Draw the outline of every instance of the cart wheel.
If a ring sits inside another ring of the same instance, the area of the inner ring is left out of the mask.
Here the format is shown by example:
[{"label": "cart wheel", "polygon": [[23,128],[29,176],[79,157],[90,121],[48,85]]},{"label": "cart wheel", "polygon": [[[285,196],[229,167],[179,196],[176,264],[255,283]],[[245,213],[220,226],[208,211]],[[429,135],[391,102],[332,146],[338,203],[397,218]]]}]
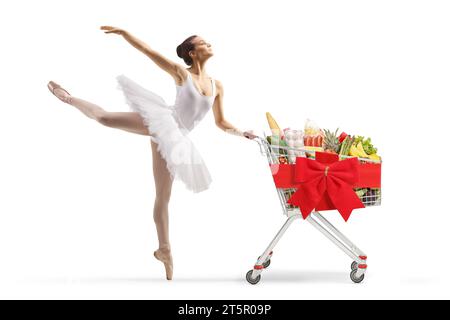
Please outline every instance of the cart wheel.
[{"label": "cart wheel", "polygon": [[357,270],[358,268],[358,262],[354,261],[355,262],[352,262],[351,266],[351,270]]},{"label": "cart wheel", "polygon": [[253,285],[257,284],[260,280],[261,279],[261,275],[259,275],[254,279],[251,278],[251,277],[253,270],[249,270],[246,275],[246,279],[249,283]]},{"label": "cart wheel", "polygon": [[363,281],[364,277],[364,275],[363,273],[360,277],[356,277],[356,274],[358,270],[356,269],[357,270],[352,270],[350,274],[350,276],[351,280],[355,283],[359,283]]}]

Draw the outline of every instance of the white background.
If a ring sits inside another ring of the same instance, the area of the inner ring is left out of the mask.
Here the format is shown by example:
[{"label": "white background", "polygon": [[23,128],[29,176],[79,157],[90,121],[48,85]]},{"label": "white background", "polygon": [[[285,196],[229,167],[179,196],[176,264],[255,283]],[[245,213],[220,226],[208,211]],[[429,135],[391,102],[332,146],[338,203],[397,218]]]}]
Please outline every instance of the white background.
[{"label": "white background", "polygon": [[[242,1],[238,2],[222,1],[40,1],[9,1],[0,11],[1,42],[0,193],[0,298],[29,298],[246,299],[449,298],[448,253],[450,215],[448,211],[448,117],[450,74],[449,16],[450,6],[447,1]],[[245,273],[251,268],[284,221],[271,174],[255,142],[224,133],[215,126],[211,111],[190,135],[208,165],[214,181],[208,191],[192,195],[179,181],[174,183],[170,205],[170,231],[174,262],[174,281],[166,282],[162,264],[152,257],[158,242],[152,216],[154,196],[151,152],[149,138],[100,125],[71,106],[62,103],[46,89],[49,79],[62,84],[71,94],[93,102],[110,111],[129,111],[121,92],[117,90],[115,76],[123,73],[173,104],[176,92],[173,79],[118,35],[102,33],[100,25],[114,25],[129,31],[169,58],[181,63],[174,48],[191,34],[198,34],[211,43],[215,54],[207,64],[207,73],[225,84],[225,117],[241,130],[269,131],[264,112],[270,111],[281,126],[302,129],[308,117],[324,128],[340,128],[351,134],[369,135],[383,158],[383,206],[355,211],[346,224],[335,210],[325,215],[370,256],[365,281],[357,286],[348,279],[351,260],[305,221],[297,220],[275,249],[272,264],[256,287],[245,282]]]}]

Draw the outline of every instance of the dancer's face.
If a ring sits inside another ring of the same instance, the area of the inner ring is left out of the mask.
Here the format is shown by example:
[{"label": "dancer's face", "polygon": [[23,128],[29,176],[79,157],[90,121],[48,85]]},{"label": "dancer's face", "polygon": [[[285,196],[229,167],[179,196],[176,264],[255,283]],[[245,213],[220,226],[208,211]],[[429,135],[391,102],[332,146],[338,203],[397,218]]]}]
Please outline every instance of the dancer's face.
[{"label": "dancer's face", "polygon": [[195,58],[202,61],[207,59],[212,56],[214,54],[211,46],[212,45],[207,42],[201,37],[198,37],[194,38],[193,42],[195,46],[194,57],[192,58],[196,59]]}]

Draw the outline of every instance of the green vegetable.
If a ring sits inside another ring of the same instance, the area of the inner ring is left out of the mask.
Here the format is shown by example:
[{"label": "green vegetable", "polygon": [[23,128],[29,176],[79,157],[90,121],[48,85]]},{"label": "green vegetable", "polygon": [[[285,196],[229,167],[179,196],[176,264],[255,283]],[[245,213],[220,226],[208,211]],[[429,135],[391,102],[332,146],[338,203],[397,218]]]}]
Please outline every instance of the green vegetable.
[{"label": "green vegetable", "polygon": [[342,143],[341,145],[339,154],[341,155],[345,155],[345,156],[349,154],[349,151],[351,146],[353,142],[353,138],[352,140],[351,136],[346,136],[346,137]]},{"label": "green vegetable", "polygon": [[376,154],[377,150],[372,144],[371,142],[371,138],[370,137],[368,138],[362,142],[363,148],[365,152],[369,155],[372,154]]},{"label": "green vegetable", "polygon": [[367,189],[365,188],[361,189],[356,189],[355,191],[359,198],[361,198],[367,191]]},{"label": "green vegetable", "polygon": [[270,145],[273,146],[274,151],[282,155],[288,155],[287,149],[277,148],[275,146],[279,147],[288,148],[288,146],[285,140],[281,139],[280,137],[276,135],[271,135],[273,136],[268,136],[267,139]]},{"label": "green vegetable", "polygon": [[346,147],[346,146],[348,142],[348,137],[346,137],[342,142],[339,149],[339,153],[340,155],[344,155],[344,154]]},{"label": "green vegetable", "polygon": [[353,145],[357,146],[359,142],[362,142],[364,138],[363,136],[358,136],[354,137]]}]

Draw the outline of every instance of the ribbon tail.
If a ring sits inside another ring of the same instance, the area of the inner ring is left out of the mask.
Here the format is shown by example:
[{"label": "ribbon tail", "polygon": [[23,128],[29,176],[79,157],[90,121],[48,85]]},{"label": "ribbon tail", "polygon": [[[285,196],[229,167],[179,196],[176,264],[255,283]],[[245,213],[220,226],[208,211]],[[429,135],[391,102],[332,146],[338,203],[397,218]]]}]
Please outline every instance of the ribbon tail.
[{"label": "ribbon tail", "polygon": [[361,201],[351,186],[339,179],[332,178],[328,180],[328,193],[330,198],[334,205],[346,222],[347,222],[353,210],[359,208],[365,208],[364,204]]}]

